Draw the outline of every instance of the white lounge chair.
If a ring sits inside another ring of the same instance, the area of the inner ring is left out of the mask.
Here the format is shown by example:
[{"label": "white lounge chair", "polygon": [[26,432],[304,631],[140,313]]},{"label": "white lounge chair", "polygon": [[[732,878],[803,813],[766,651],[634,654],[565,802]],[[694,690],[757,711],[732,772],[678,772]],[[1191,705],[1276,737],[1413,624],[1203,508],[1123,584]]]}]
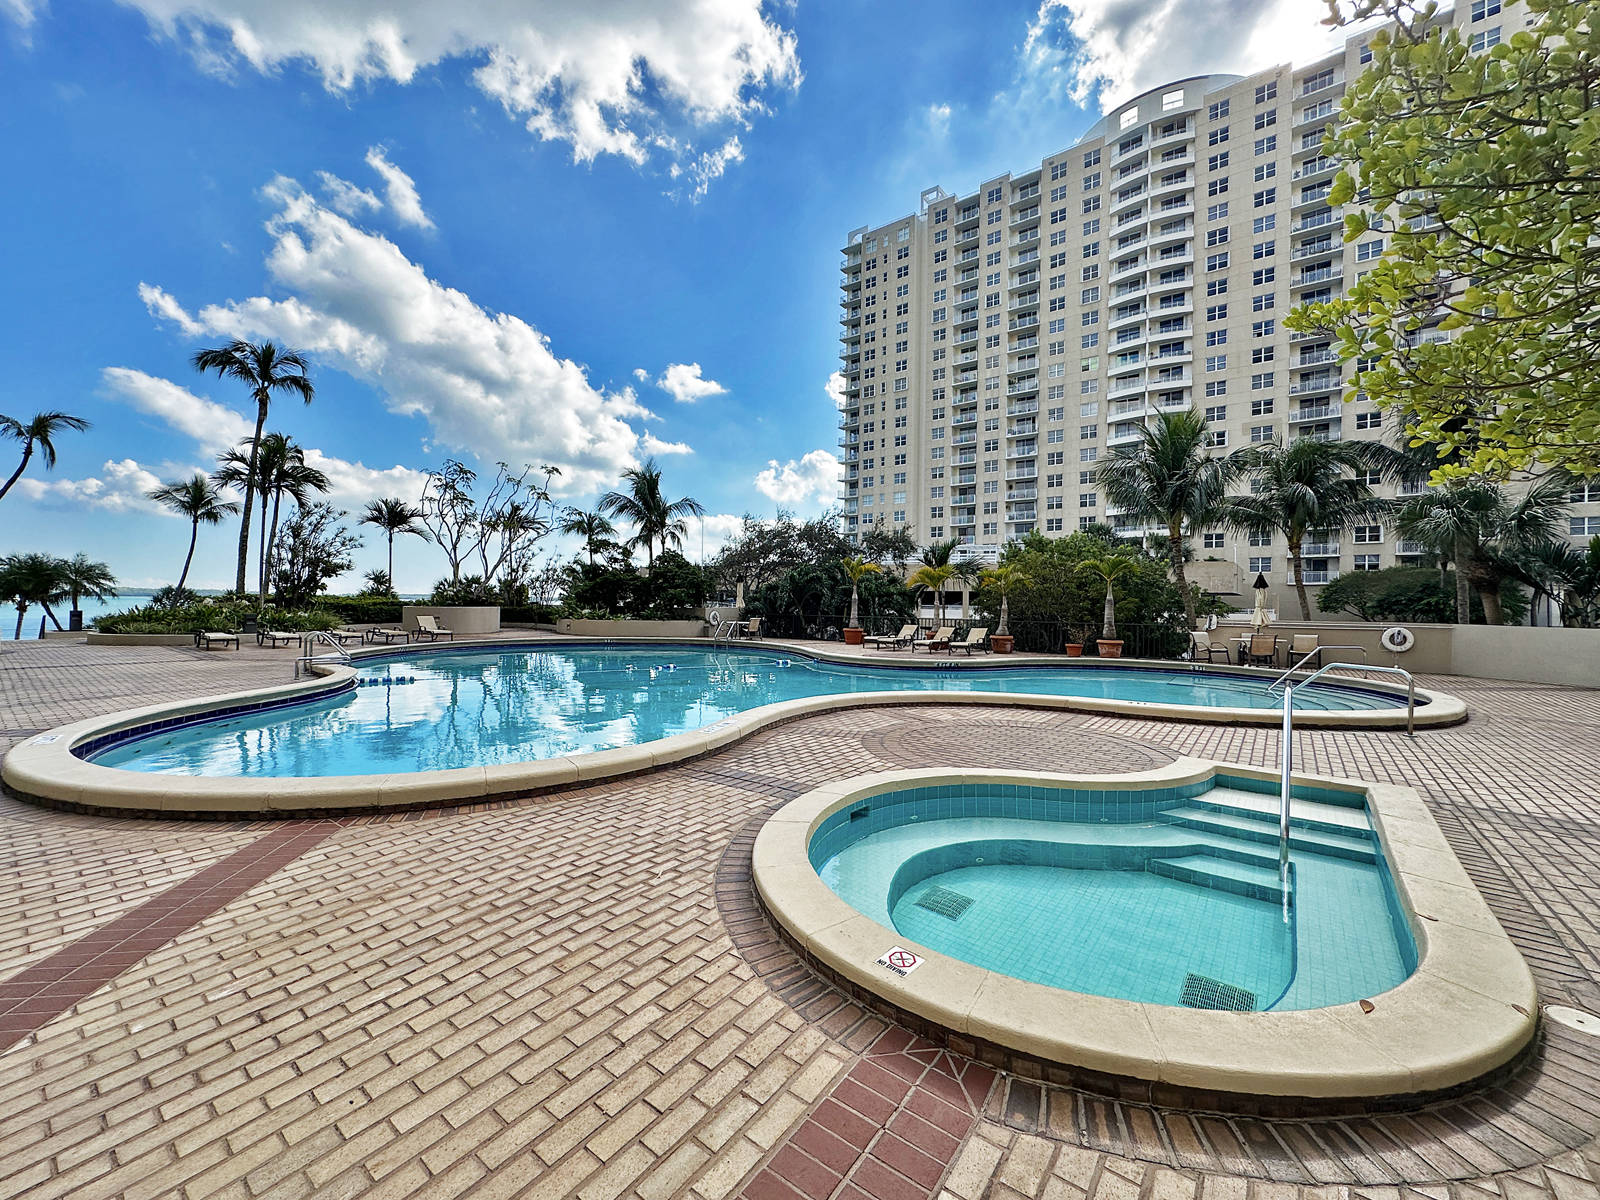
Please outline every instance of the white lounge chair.
[{"label": "white lounge chair", "polygon": [[272,648],[277,648],[280,644],[284,645],[293,644],[303,646],[304,642],[303,633],[292,631],[257,630],[257,646],[264,646],[270,642]]},{"label": "white lounge chair", "polygon": [[912,646],[913,651],[920,646],[928,650],[930,654],[935,650],[947,648],[954,636],[954,628],[950,626],[942,626],[921,642],[915,642]]},{"label": "white lounge chair", "polygon": [[391,643],[397,640],[411,642],[411,633],[403,628],[387,628],[375,627],[366,631],[365,636],[368,641],[375,642],[381,639],[386,643]]},{"label": "white lounge chair", "polygon": [[915,623],[904,624],[899,632],[893,635],[871,637],[864,639],[880,649],[898,649],[913,642],[918,628]]},{"label": "white lounge chair", "polygon": [[226,649],[230,642],[237,651],[240,646],[239,634],[221,631],[203,631],[195,633],[195,647],[208,650],[219,647]]},{"label": "white lounge chair", "polygon": [[437,619],[430,614],[419,614],[417,618],[418,626],[416,633],[419,639],[426,637],[430,642],[442,637],[453,640],[454,635],[453,631],[438,624]]},{"label": "white lounge chair", "polygon": [[974,650],[981,650],[986,653],[991,652],[988,643],[988,627],[971,627],[963,640],[953,640],[949,642],[948,649],[952,656],[958,650],[964,650],[970,656]]}]

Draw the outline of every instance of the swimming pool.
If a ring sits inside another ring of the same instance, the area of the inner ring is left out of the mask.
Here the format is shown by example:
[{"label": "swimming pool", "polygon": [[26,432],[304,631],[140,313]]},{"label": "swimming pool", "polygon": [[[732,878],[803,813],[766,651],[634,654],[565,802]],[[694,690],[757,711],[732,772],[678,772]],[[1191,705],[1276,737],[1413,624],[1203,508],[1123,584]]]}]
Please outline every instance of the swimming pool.
[{"label": "swimming pool", "polygon": [[[978,693],[1076,698],[1181,707],[1202,717],[1207,709],[1274,711],[1282,704],[1266,676],[1235,675],[1184,666],[1172,669],[1096,666],[975,666],[925,660],[903,666],[866,666],[825,661],[785,649],[714,649],[691,645],[538,645],[405,651],[356,661],[357,686],[314,699],[220,718],[198,715],[156,730],[136,728],[83,753],[93,763],[126,771],[209,777],[314,777],[388,775],[554,759],[644,745],[712,726],[765,706],[818,697],[870,693]],[[1301,713],[1391,714],[1404,711],[1404,698],[1378,690],[1320,683],[1296,692]]]}]

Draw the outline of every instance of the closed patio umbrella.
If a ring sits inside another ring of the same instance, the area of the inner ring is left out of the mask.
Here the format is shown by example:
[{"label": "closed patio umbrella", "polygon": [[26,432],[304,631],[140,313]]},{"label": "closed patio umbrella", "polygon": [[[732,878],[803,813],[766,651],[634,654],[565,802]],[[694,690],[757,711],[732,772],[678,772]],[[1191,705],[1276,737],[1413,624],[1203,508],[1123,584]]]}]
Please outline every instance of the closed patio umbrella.
[{"label": "closed patio umbrella", "polygon": [[1251,616],[1251,624],[1256,632],[1260,632],[1270,624],[1270,617],[1266,607],[1266,598],[1269,585],[1263,574],[1258,574],[1253,586],[1257,600]]}]

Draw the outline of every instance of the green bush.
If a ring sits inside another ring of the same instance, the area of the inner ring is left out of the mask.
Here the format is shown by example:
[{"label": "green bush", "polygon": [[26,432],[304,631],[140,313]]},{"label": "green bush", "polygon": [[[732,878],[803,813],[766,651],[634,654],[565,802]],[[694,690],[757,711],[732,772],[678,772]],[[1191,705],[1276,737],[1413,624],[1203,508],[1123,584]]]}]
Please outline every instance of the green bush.
[{"label": "green bush", "polygon": [[187,633],[239,630],[247,618],[255,617],[259,628],[296,632],[333,629],[343,622],[336,613],[321,609],[292,610],[269,606],[258,611],[255,601],[221,598],[175,607],[142,606],[95,618],[94,625],[97,631],[108,633],[143,634]]},{"label": "green bush", "polygon": [[[1316,603],[1323,613],[1352,616],[1368,622],[1414,622],[1452,624],[1456,621],[1456,574],[1430,567],[1396,566],[1376,571],[1356,571],[1343,574],[1321,590]],[[1515,582],[1507,580],[1499,591],[1506,622],[1519,625],[1527,613],[1527,597]],[[1470,600],[1472,623],[1485,623],[1485,614],[1481,597],[1473,590]]]},{"label": "green bush", "polygon": [[343,623],[358,624],[395,624],[401,619],[402,601],[395,597],[357,596],[324,596],[317,597],[313,603],[313,608],[333,612]]},{"label": "green bush", "polygon": [[556,606],[545,604],[501,608],[501,620],[503,624],[554,624],[557,617]]}]

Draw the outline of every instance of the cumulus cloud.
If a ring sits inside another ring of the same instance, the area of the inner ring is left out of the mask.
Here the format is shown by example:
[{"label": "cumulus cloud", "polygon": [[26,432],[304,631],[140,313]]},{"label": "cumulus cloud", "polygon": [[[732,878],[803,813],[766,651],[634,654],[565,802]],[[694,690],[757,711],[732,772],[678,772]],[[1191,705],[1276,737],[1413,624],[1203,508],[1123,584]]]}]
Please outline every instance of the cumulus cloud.
[{"label": "cumulus cloud", "polygon": [[824,448],[809,451],[800,459],[781,464],[776,460],[770,460],[768,466],[757,474],[753,481],[757,489],[781,506],[798,507],[813,501],[826,503],[837,493],[840,462],[834,454]]},{"label": "cumulus cloud", "polygon": [[837,409],[842,411],[845,407],[846,393],[846,378],[842,370],[835,370],[830,375],[825,385],[825,391]]},{"label": "cumulus cloud", "polygon": [[419,194],[411,177],[397,166],[389,162],[383,147],[371,147],[364,161],[383,179],[387,204],[394,216],[400,223],[424,229],[434,229],[434,223],[423,210]]},{"label": "cumulus cloud", "polygon": [[657,438],[653,434],[647,433],[641,437],[640,448],[645,454],[658,456],[669,455],[688,455],[694,452],[691,446],[683,442],[670,442]]},{"label": "cumulus cloud", "polygon": [[1023,48],[1023,83],[1083,104],[1098,96],[1103,110],[1170,80],[1213,73],[1247,74],[1289,60],[1301,61],[1342,44],[1350,30],[1333,31],[1320,23],[1327,10],[1301,0],[1087,0],[1043,0],[1028,27]]},{"label": "cumulus cloud", "polygon": [[330,205],[338,211],[348,216],[355,216],[381,208],[382,202],[373,192],[325,171],[318,171],[317,176]]},{"label": "cumulus cloud", "polygon": [[709,396],[727,393],[728,389],[714,380],[703,378],[701,365],[696,362],[687,364],[681,363],[669,364],[662,376],[656,380],[656,385],[672,396],[678,403],[692,403]]},{"label": "cumulus cloud", "polygon": [[719,552],[742,532],[744,521],[743,517],[730,514],[708,514],[697,522],[703,526],[705,553],[708,560]]},{"label": "cumulus cloud", "polygon": [[651,416],[630,388],[607,392],[591,386],[581,365],[553,354],[546,336],[517,316],[484,310],[463,293],[433,279],[386,237],[359,227],[289,179],[278,177],[264,191],[276,209],[266,226],[272,241],[266,266],[283,299],[260,296],[204,306],[192,314],[157,286],[140,289],[153,314],[211,335],[272,340],[291,345],[378,388],[391,412],[425,418],[434,445],[482,459],[556,465],[563,471],[555,486],[564,494],[579,494],[612,485],[620,472],[635,463],[639,435],[627,420]]},{"label": "cumulus cloud", "polygon": [[176,299],[159,287],[140,282],[138,289],[139,297],[153,316],[175,323],[184,335],[194,337],[205,331],[202,326],[192,319]]},{"label": "cumulus cloud", "polygon": [[[302,64],[320,75],[324,86],[336,94],[381,81],[408,85],[422,72],[447,60],[474,61],[473,84],[539,139],[570,144],[574,161],[589,162],[608,153],[641,164],[657,152],[687,147],[672,131],[730,125],[744,128],[767,107],[769,93],[797,87],[801,76],[795,35],[765,14],[763,0],[624,0],[600,5],[581,0],[477,0],[469,4],[443,4],[430,0],[233,0],[121,0],[144,15],[155,31],[187,50],[204,70],[223,75],[247,68],[263,73]],[[2,4],[27,16],[31,0],[0,0]]]},{"label": "cumulus cloud", "polygon": [[75,480],[60,478],[39,479],[23,477],[16,485],[17,492],[43,506],[80,509],[84,507],[114,513],[164,511],[147,498],[146,492],[161,485],[160,478],[132,459],[106,461],[98,475]]}]

